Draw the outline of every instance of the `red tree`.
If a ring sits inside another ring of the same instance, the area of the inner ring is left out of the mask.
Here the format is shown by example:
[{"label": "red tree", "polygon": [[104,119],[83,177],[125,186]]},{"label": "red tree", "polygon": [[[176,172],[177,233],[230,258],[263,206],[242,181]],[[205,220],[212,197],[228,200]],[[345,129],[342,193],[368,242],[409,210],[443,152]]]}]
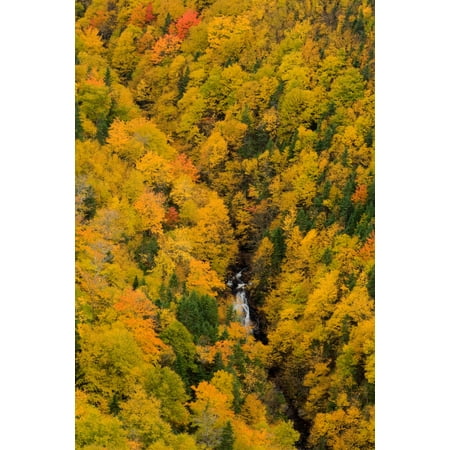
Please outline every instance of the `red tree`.
[{"label": "red tree", "polygon": [[191,10],[187,10],[175,23],[170,26],[169,30],[170,34],[174,34],[181,39],[185,39],[191,27],[199,24],[200,20],[196,11]]}]

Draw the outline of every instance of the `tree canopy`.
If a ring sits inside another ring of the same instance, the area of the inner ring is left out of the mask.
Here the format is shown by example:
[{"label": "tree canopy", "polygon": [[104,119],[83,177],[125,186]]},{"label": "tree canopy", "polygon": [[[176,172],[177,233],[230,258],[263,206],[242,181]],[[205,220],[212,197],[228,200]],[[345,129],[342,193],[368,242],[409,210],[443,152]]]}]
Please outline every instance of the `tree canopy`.
[{"label": "tree canopy", "polygon": [[[374,1],[308,0],[304,1],[216,0],[132,1],[76,0],[76,115],[76,448],[187,449],[319,449],[374,449],[374,310],[375,282],[374,257]],[[236,286],[227,282],[242,268],[253,330],[245,329],[234,309]]]}]

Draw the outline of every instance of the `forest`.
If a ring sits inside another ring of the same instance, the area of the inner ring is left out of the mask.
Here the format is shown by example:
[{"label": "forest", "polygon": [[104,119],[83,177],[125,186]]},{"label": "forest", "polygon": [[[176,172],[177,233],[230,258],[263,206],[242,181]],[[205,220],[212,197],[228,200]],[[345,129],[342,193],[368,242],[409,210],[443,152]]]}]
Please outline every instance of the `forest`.
[{"label": "forest", "polygon": [[[375,434],[374,305],[375,291],[374,246],[374,0],[77,0],[75,4],[75,122],[76,210],[75,341],[76,449],[199,450],[374,449]],[[235,307],[238,295],[245,306]]]}]

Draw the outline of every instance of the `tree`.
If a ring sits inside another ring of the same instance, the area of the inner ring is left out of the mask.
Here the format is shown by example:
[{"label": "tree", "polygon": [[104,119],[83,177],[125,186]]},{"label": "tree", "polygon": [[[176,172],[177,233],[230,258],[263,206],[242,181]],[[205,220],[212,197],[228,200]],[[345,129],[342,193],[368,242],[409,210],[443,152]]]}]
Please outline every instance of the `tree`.
[{"label": "tree", "polygon": [[146,191],[138,198],[134,205],[140,216],[143,230],[147,230],[157,235],[161,235],[163,231],[162,226],[165,217],[164,198],[163,194],[156,194],[151,191]]},{"label": "tree", "polygon": [[314,327],[313,322],[319,324],[324,320],[328,319],[331,315],[338,297],[338,283],[339,271],[331,271],[324,276],[318,283],[316,289],[309,295],[304,314],[304,323],[309,325]]},{"label": "tree", "polygon": [[192,182],[197,182],[199,179],[199,174],[197,169],[190,158],[184,153],[180,153],[172,162],[171,172],[175,178],[185,175],[187,175]]},{"label": "tree", "polygon": [[191,10],[187,10],[176,22],[171,24],[169,28],[169,32],[176,35],[180,39],[182,40],[186,38],[191,27],[199,24],[200,20],[196,11]]},{"label": "tree", "polygon": [[170,425],[163,420],[160,415],[161,405],[160,401],[156,398],[147,396],[143,390],[138,390],[125,402],[121,404],[121,409],[119,417],[128,433],[129,439],[140,443],[145,448],[153,442],[165,437],[171,433]]},{"label": "tree", "polygon": [[282,229],[278,227],[272,232],[270,237],[273,244],[272,260],[272,264],[273,270],[278,271],[280,267],[282,261],[285,255],[286,248],[284,235]]},{"label": "tree", "polygon": [[88,403],[88,396],[80,390],[76,390],[75,433],[75,440],[77,448],[114,448],[118,450],[125,450],[129,448],[126,439],[126,433],[119,419],[113,416],[102,413],[98,408]]},{"label": "tree", "polygon": [[[107,124],[107,120],[109,115],[112,103],[109,87],[105,85],[103,81],[95,78],[91,78],[78,85],[77,94],[79,109],[79,118],[81,122],[81,126],[84,130],[85,134],[92,138],[97,137],[99,130],[97,126]],[[104,129],[102,129],[103,135],[104,136]]]},{"label": "tree", "polygon": [[80,116],[78,103],[76,103],[75,106],[75,138],[81,140],[83,139],[84,135],[84,133],[82,125]]},{"label": "tree", "polygon": [[235,441],[233,430],[230,420],[229,422],[228,420],[225,426],[222,431],[221,441],[218,447],[216,448],[219,450],[233,450],[233,445]]},{"label": "tree", "polygon": [[150,150],[136,163],[136,167],[144,176],[144,181],[147,185],[159,190],[164,190],[171,186],[173,179],[170,161],[156,153]]},{"label": "tree", "polygon": [[208,138],[202,146],[200,147],[198,160],[199,166],[208,177],[213,178],[216,171],[223,167],[228,155],[228,150],[227,143],[219,132],[215,131]]},{"label": "tree", "polygon": [[216,17],[211,20],[208,25],[208,41],[209,47],[206,52],[209,59],[218,64],[223,65],[229,61],[234,62],[238,60],[240,52],[245,48],[246,44],[250,43],[252,30],[250,22],[248,18],[243,16],[234,17],[226,16],[221,17]]},{"label": "tree", "polygon": [[143,34],[140,28],[133,25],[130,25],[122,32],[113,51],[111,61],[112,67],[116,70],[123,81],[129,80],[138,62],[138,54],[136,50],[136,45],[137,39]]},{"label": "tree", "polygon": [[195,343],[204,342],[214,343],[217,339],[218,335],[218,315],[217,304],[214,298],[205,295],[201,295],[194,291],[188,295],[183,297],[180,302],[177,309],[177,317],[180,322],[183,323],[193,336]]},{"label": "tree", "polygon": [[145,389],[148,395],[159,399],[161,403],[160,410],[160,414],[162,418],[176,428],[180,428],[188,423],[189,419],[189,414],[185,406],[186,402],[189,398],[185,391],[185,387],[182,379],[178,374],[168,367],[150,367],[146,374]]},{"label": "tree", "polygon": [[79,364],[84,374],[83,378],[79,382],[85,392],[89,393],[91,399],[102,411],[107,412],[111,407],[114,412],[117,407],[115,402],[131,395],[142,382],[145,365],[143,354],[132,334],[119,321],[110,326],[105,324],[92,327],[81,323],[78,328],[80,336],[80,345],[81,351],[78,357]]},{"label": "tree", "polygon": [[[196,400],[189,405],[199,426],[199,419],[215,418],[214,422],[213,429],[217,427],[219,432],[216,440],[220,440],[220,428],[226,424],[227,420],[231,419],[234,415],[231,409],[232,401],[229,396],[221,392],[213,385],[205,381],[202,381],[194,388]],[[204,421],[201,425],[205,425]]]},{"label": "tree", "polygon": [[224,285],[218,277],[216,272],[210,268],[210,262],[205,262],[194,259],[191,259],[189,263],[189,274],[186,281],[186,287],[190,290],[195,290],[199,293],[214,297],[217,295],[217,290],[223,289]]},{"label": "tree", "polygon": [[200,450],[200,448],[197,444],[193,436],[186,433],[180,433],[178,434],[171,434],[167,436],[163,439],[157,441],[151,444],[148,448],[150,450]]},{"label": "tree", "polygon": [[368,414],[369,416],[367,420],[356,407],[351,407],[346,410],[341,409],[328,413],[319,413],[316,417],[308,441],[312,446],[323,445],[338,450],[344,450],[355,446],[361,449],[366,449],[373,448],[374,442],[374,423],[373,408],[369,409]]},{"label": "tree", "polygon": [[275,425],[272,429],[273,436],[272,445],[277,445],[280,449],[289,448],[299,448],[295,445],[300,441],[300,433],[294,429],[293,422],[289,421],[281,421]]},{"label": "tree", "polygon": [[192,336],[188,330],[183,324],[176,320],[168,325],[160,334],[162,340],[173,348],[176,358],[173,366],[175,371],[178,373],[185,383],[186,386],[190,386],[194,381],[198,369],[195,362],[196,358],[196,350]]},{"label": "tree", "polygon": [[166,135],[159,130],[153,122],[142,118],[137,118],[126,122],[118,119],[114,120],[110,128],[107,143],[112,151],[130,162],[134,162],[143,157],[146,153],[150,151],[163,158],[170,159],[175,153],[174,149],[168,144]]},{"label": "tree", "polygon": [[130,17],[130,23],[133,25],[138,26],[142,28],[146,25],[154,21],[157,18],[153,12],[153,7],[152,3],[145,4],[139,3],[132,11]]},{"label": "tree", "polygon": [[194,254],[197,259],[211,261],[211,267],[216,271],[219,276],[223,276],[225,273],[229,264],[233,259],[237,251],[232,229],[229,222],[228,211],[223,201],[215,192],[210,192],[206,205],[198,210],[198,220],[197,224],[192,230],[192,240],[194,244]]},{"label": "tree", "polygon": [[245,420],[247,424],[252,425],[263,425],[267,424],[266,419],[266,410],[265,406],[255,393],[251,393],[247,395],[247,396],[242,407],[241,415]]},{"label": "tree", "polygon": [[347,69],[340,75],[338,75],[331,85],[330,94],[332,99],[340,105],[349,106],[350,104],[364,95],[365,82],[361,74],[358,69],[352,67]]},{"label": "tree", "polygon": [[144,353],[143,360],[155,363],[159,361],[163,353],[167,351],[167,347],[158,336],[156,330],[156,306],[139,290],[133,290],[127,289],[122,295],[117,303],[113,306],[119,313],[119,318],[132,333],[136,341]]},{"label": "tree", "polygon": [[158,64],[162,62],[165,57],[169,57],[176,53],[180,48],[181,44],[181,40],[178,36],[170,34],[166,34],[158,39],[155,43],[153,47],[151,57],[150,59],[153,64]]},{"label": "tree", "polygon": [[206,107],[206,101],[199,87],[194,86],[192,87],[188,87],[182,98],[178,101],[177,105],[180,111],[180,120],[176,130],[177,135],[184,137],[187,143],[197,143],[200,138],[200,132],[199,125],[205,109]]},{"label": "tree", "polygon": [[295,87],[288,91],[285,91],[280,106],[279,121],[280,119],[280,128],[279,135],[285,139],[294,132],[298,127],[301,124],[307,128],[311,127],[316,119],[317,110],[315,103],[317,100],[316,92],[312,90]]}]

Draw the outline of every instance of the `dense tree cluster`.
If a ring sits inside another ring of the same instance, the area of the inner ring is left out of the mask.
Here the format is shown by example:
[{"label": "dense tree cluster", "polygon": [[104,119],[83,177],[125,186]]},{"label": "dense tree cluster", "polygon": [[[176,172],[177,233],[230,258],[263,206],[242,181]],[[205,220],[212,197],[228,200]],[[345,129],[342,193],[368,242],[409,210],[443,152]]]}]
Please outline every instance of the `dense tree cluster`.
[{"label": "dense tree cluster", "polygon": [[[76,447],[82,449],[232,449],[239,450],[294,449],[298,442],[307,449],[374,449],[374,0],[170,0],[76,0]],[[267,344],[255,339],[233,313],[233,295],[226,283],[232,266],[245,259],[251,305],[258,311],[260,327],[267,336]]]}]

